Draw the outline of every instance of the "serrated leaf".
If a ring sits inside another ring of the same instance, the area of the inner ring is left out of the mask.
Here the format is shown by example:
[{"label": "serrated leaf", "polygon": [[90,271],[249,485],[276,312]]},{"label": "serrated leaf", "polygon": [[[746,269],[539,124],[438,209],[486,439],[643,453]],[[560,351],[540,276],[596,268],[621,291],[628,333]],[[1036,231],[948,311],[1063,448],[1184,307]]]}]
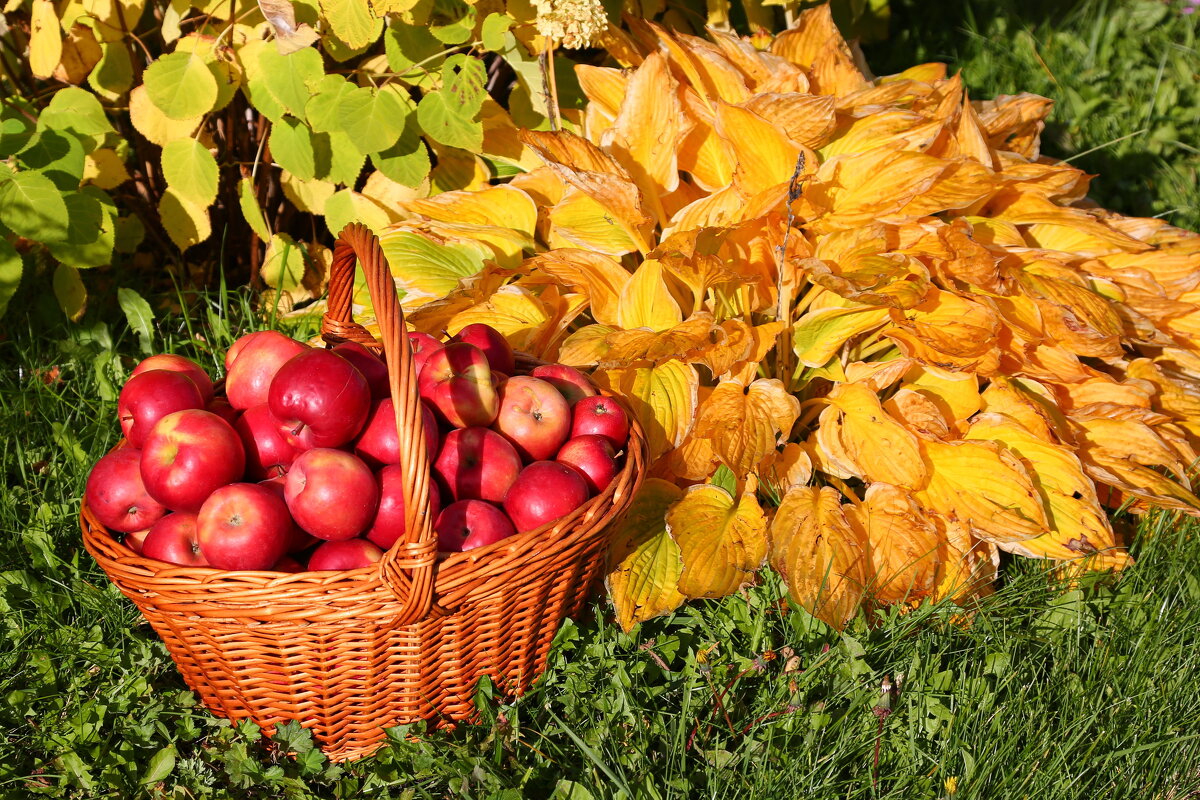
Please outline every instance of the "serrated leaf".
[{"label": "serrated leaf", "polygon": [[278,234],[271,237],[266,252],[260,274],[265,283],[270,287],[286,291],[295,289],[301,285],[306,268],[305,250],[286,234]]},{"label": "serrated leaf", "polygon": [[85,149],[79,137],[72,133],[47,129],[41,131],[34,136],[24,150],[19,153],[18,158],[23,166],[41,173],[51,180],[57,188],[65,192],[77,189],[83,177],[86,157]]},{"label": "serrated leaf", "polygon": [[143,353],[150,354],[153,350],[154,324],[154,315],[149,303],[134,290],[122,287],[117,290],[118,302],[130,327],[138,337],[140,347]]},{"label": "serrated leaf", "polygon": [[475,152],[482,148],[483,138],[482,122],[475,118],[478,114],[457,104],[455,98],[446,94],[444,89],[426,93],[417,106],[417,116],[422,130],[433,139],[445,145]]},{"label": "serrated leaf", "polygon": [[[443,50],[443,44],[435,37],[427,26],[402,24],[389,25],[384,37],[386,58],[390,69],[394,72],[403,75],[406,80],[415,77],[407,72],[416,63],[426,64],[435,56]],[[424,75],[427,79],[432,73],[427,71],[423,73],[413,70],[416,76]],[[418,86],[422,82],[417,80]]]},{"label": "serrated leaf", "polygon": [[411,187],[417,187],[428,177],[431,166],[429,152],[420,134],[417,119],[411,114],[406,121],[404,129],[395,143],[387,148],[371,155],[371,160],[376,169],[392,181]]},{"label": "serrated leaf", "polygon": [[305,108],[305,115],[313,131],[320,132],[330,132],[344,130],[345,121],[341,114],[340,103],[345,96],[355,91],[357,87],[341,75],[333,74],[324,76],[314,88],[312,96],[307,102]]},{"label": "serrated leaf", "polygon": [[615,607],[618,621],[624,630],[629,631],[640,622],[672,611],[687,599],[677,588],[683,565],[679,548],[668,532],[665,519],[668,509],[684,494],[677,486],[661,479],[648,478],[635,495],[624,519],[612,536],[609,555],[609,571],[606,581],[610,597]]},{"label": "serrated leaf", "polygon": [[161,156],[163,175],[169,187],[180,197],[199,207],[206,207],[212,204],[216,198],[218,190],[219,168],[211,152],[197,140],[188,138],[172,141],[164,147]]},{"label": "serrated leaf", "polygon": [[462,0],[433,0],[433,8],[429,21],[429,30],[438,40],[447,45],[461,44],[469,40],[475,27],[476,9]]},{"label": "serrated leaf", "polygon": [[325,222],[331,233],[336,237],[346,225],[352,222],[360,222],[378,233],[391,222],[387,213],[370,199],[349,189],[344,189],[335,193],[325,204]]},{"label": "serrated leaf", "polygon": [[143,72],[143,81],[150,100],[167,118],[177,121],[186,121],[211,111],[216,105],[219,93],[217,81],[199,53],[175,52],[159,58]]},{"label": "serrated leaf", "polygon": [[478,114],[487,95],[486,89],[487,71],[482,60],[467,54],[456,54],[446,59],[442,67],[443,91],[467,112],[474,116]]},{"label": "serrated leaf", "polygon": [[259,75],[266,89],[274,100],[295,117],[304,119],[305,107],[311,96],[310,86],[317,86],[324,75],[324,68],[320,54],[314,48],[305,48],[283,56],[275,47],[264,47],[257,51],[258,66],[261,71]]},{"label": "serrated leaf", "polygon": [[161,198],[158,209],[161,221],[171,240],[182,250],[206,240],[211,234],[211,224],[207,206],[196,204],[181,196],[172,189],[168,188]]},{"label": "serrated leaf", "polygon": [[176,139],[193,136],[203,118],[198,116],[184,120],[172,120],[164,114],[151,102],[146,87],[142,85],[134,88],[129,94],[129,111],[131,121],[136,129],[149,141],[161,147]]},{"label": "serrated leaf", "polygon": [[9,179],[0,184],[0,222],[19,235],[37,242],[64,241],[67,237],[69,224],[68,211],[61,192],[48,177],[38,172],[22,171],[16,173]]},{"label": "serrated leaf", "polygon": [[83,316],[86,310],[87,293],[77,269],[65,264],[59,264],[55,270],[52,281],[53,290],[60,307],[71,321],[78,322]]},{"label": "serrated leaf", "polygon": [[331,27],[335,35],[351,49],[363,48],[377,40],[383,29],[383,20],[373,14],[367,5],[359,0],[319,0],[322,14]]},{"label": "serrated leaf", "polygon": [[317,215],[324,215],[327,202],[337,190],[336,185],[329,181],[319,180],[304,181],[283,170],[280,178],[285,197],[299,209]]},{"label": "serrated leaf", "polygon": [[122,253],[131,254],[135,252],[145,238],[145,227],[139,218],[133,214],[128,216],[117,217],[114,222],[114,251]]},{"label": "serrated leaf", "polygon": [[[317,134],[314,141],[317,153],[318,177],[326,179],[334,183],[350,186],[355,186],[366,162],[366,157],[354,144],[344,132],[337,132]],[[322,163],[327,164],[322,175]]]},{"label": "serrated leaf", "polygon": [[86,156],[82,180],[86,183],[90,183],[102,189],[113,189],[131,178],[124,163],[114,150],[107,148],[102,148],[94,151]]},{"label": "serrated leaf", "polygon": [[73,131],[82,136],[102,136],[116,132],[100,104],[93,94],[83,89],[71,86],[56,91],[47,107],[39,115],[38,130],[52,129]]},{"label": "serrated leaf", "polygon": [[691,598],[727,596],[751,580],[763,563],[767,554],[767,525],[764,513],[752,493],[747,492],[737,499],[723,488],[713,485],[697,485],[689,488],[686,493],[666,514],[667,529],[679,547],[684,567],[678,581],[679,592]]},{"label": "serrated leaf", "polygon": [[69,223],[67,235],[64,241],[46,243],[53,256],[62,262],[78,268],[105,266],[111,263],[115,240],[115,227],[111,209],[105,208],[97,197],[82,191],[66,193],[63,198],[67,208]]},{"label": "serrated leaf", "polygon": [[102,55],[100,60],[88,75],[88,83],[99,96],[111,102],[116,101],[133,87],[133,68],[129,53],[123,42],[101,44]]},{"label": "serrated leaf", "polygon": [[250,178],[242,178],[239,182],[238,186],[239,206],[246,221],[261,240],[266,241],[271,238],[270,231],[260,206],[258,202],[254,186]]},{"label": "serrated leaf", "polygon": [[311,180],[317,178],[317,168],[312,131],[301,121],[286,118],[272,124],[269,139],[271,155],[278,165],[302,180]]},{"label": "serrated leaf", "polygon": [[18,289],[23,273],[23,259],[11,243],[0,237],[0,319],[4,316],[10,301]]},{"label": "serrated leaf", "polygon": [[362,87],[342,96],[338,107],[343,123],[343,130],[359,150],[367,154],[377,153],[395,144],[404,128],[409,109],[397,93],[386,89],[378,90]]},{"label": "serrated leaf", "polygon": [[263,40],[255,39],[246,43],[235,51],[235,56],[240,63],[245,77],[241,88],[248,101],[260,113],[268,119],[274,122],[283,118],[289,111],[277,100],[267,86],[265,70],[260,62],[260,54],[267,50],[278,50],[273,44]]},{"label": "serrated leaf", "polygon": [[30,14],[29,53],[29,63],[31,71],[35,77],[45,79],[50,78],[62,59],[62,33],[53,0],[34,0]]},{"label": "serrated leaf", "polygon": [[306,23],[297,24],[294,7],[289,0],[258,0],[258,6],[263,15],[271,25],[275,32],[277,49],[280,54],[286,55],[309,46],[321,37]]},{"label": "serrated leaf", "polygon": [[499,52],[505,48],[504,34],[516,21],[505,13],[493,12],[486,17],[481,28],[480,38],[485,48],[493,52]]}]

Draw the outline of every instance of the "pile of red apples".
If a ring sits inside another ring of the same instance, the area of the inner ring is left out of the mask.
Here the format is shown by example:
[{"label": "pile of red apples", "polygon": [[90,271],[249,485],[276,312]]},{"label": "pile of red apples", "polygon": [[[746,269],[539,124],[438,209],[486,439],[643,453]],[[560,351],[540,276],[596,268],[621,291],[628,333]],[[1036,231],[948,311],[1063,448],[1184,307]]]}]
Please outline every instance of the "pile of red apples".
[{"label": "pile of red apples", "polygon": [[[174,564],[236,570],[296,572],[352,569],[372,565],[405,531],[402,460],[387,367],[380,357],[355,342],[317,349],[272,330],[243,335],[226,353],[224,397],[215,395],[211,377],[195,362],[173,354],[149,356],[136,367],[119,394],[117,411],[126,442],[96,463],[87,481],[85,501],[95,518],[142,556]],[[504,337],[489,326],[473,323],[444,343],[425,333],[408,333],[417,372],[424,436],[431,465],[429,508],[440,551],[459,553],[554,523],[605,490],[621,469],[630,421],[620,405],[600,394],[585,375],[566,365],[540,365],[528,375],[515,375],[514,353]]]}]

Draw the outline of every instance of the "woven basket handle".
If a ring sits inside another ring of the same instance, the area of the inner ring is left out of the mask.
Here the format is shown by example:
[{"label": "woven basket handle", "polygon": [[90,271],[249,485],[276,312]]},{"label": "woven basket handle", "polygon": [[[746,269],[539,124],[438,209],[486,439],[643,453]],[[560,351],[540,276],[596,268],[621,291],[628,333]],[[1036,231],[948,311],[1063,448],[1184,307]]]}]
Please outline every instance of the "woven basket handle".
[{"label": "woven basket handle", "polygon": [[[403,610],[394,623],[398,626],[410,624],[428,615],[432,605],[436,551],[433,523],[428,511],[430,469],[416,375],[405,323],[392,276],[377,237],[363,224],[351,223],[342,230],[336,242],[330,274],[328,306],[322,325],[322,335],[328,343],[351,341],[374,347],[382,346],[389,373],[389,387],[395,410],[401,463],[404,467],[402,484],[405,509],[405,532],[379,561],[379,578],[403,604]],[[356,262],[364,273],[380,331],[381,342],[352,320],[352,300]]]}]

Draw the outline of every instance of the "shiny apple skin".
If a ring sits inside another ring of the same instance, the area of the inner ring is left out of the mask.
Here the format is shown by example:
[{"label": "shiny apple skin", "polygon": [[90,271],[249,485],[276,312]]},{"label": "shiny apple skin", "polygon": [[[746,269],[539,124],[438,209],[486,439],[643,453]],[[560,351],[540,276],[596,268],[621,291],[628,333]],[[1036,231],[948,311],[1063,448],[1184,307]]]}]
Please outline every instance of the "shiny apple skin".
[{"label": "shiny apple skin", "polygon": [[445,552],[463,552],[504,540],[516,532],[512,522],[501,509],[490,503],[479,500],[463,500],[449,505],[439,515],[435,523],[435,531],[438,537],[438,550]]},{"label": "shiny apple skin", "polygon": [[196,512],[215,489],[243,478],[245,470],[245,455],[242,441],[232,426],[220,417],[205,410],[183,410],[164,417],[152,429],[142,450],[141,476],[150,495],[171,510]]},{"label": "shiny apple skin", "polygon": [[279,421],[285,436],[292,445],[303,449],[339,447],[349,442],[361,431],[370,410],[370,389],[362,373],[347,360],[326,349],[309,349],[290,360],[280,368],[271,384],[268,396],[268,406],[272,415]]},{"label": "shiny apple skin", "polygon": [[371,566],[379,561],[384,551],[371,542],[360,538],[348,539],[350,540],[328,541],[319,545],[309,558],[308,571],[337,571],[348,570]]},{"label": "shiny apple skin", "polygon": [[588,500],[589,492],[584,478],[574,469],[566,465],[551,461],[541,461],[526,466],[509,489],[502,505],[519,533],[527,532],[565,517]]},{"label": "shiny apple skin", "polygon": [[226,396],[232,407],[242,410],[267,402],[270,386],[278,370],[289,360],[310,348],[305,344],[292,339],[276,331],[261,331],[244,336],[235,342],[226,355],[226,373],[225,388]]},{"label": "shiny apple skin", "polygon": [[616,450],[620,451],[624,449],[629,437],[630,422],[627,414],[620,404],[610,397],[598,395],[580,400],[573,409],[573,419],[570,437],[593,434],[603,436],[611,442]]},{"label": "shiny apple skin", "polygon": [[454,342],[433,353],[425,363],[418,381],[421,398],[427,401],[440,418],[455,428],[486,427],[495,420],[498,412],[498,400],[486,357],[477,347],[464,342]]},{"label": "shiny apple skin", "polygon": [[[375,518],[365,535],[367,539],[385,550],[391,547],[405,532],[405,507],[402,489],[403,469],[397,465],[387,465],[380,470],[377,477],[380,488],[380,500]],[[441,494],[436,481],[429,481],[429,508],[427,512],[435,521],[441,509]]]},{"label": "shiny apple skin", "polygon": [[[355,451],[373,470],[385,465],[400,464],[399,439],[395,418],[395,408],[391,398],[385,398],[375,403],[364,427],[354,444]],[[427,404],[421,401],[422,420],[427,453],[431,464],[439,449],[441,437],[436,418]]]},{"label": "shiny apple skin", "polygon": [[500,504],[522,467],[520,456],[509,442],[499,434],[489,429],[476,427],[452,431],[444,438],[440,452],[434,464],[434,471],[449,491],[453,500],[480,499]]},{"label": "shiny apple skin", "polygon": [[592,495],[597,495],[604,491],[620,470],[615,449],[606,437],[592,434],[572,438],[565,443],[558,453],[555,460],[577,470],[584,478]]},{"label": "shiny apple skin", "polygon": [[207,567],[211,565],[200,548],[198,538],[197,515],[186,512],[176,512],[167,515],[152,527],[142,544],[141,556],[183,566]]},{"label": "shiny apple skin", "polygon": [[512,347],[501,333],[492,327],[482,323],[473,323],[465,326],[450,340],[454,342],[467,342],[479,348],[485,355],[492,370],[511,375],[515,370],[515,357]]},{"label": "shiny apple skin", "polygon": [[552,459],[568,438],[572,423],[572,413],[564,396],[548,382],[531,376],[514,376],[503,383],[498,389],[499,411],[492,428],[508,440],[526,463]]},{"label": "shiny apple skin", "polygon": [[204,409],[205,402],[201,391],[192,379],[182,372],[163,370],[150,370],[131,377],[123,386],[118,398],[118,415],[122,431],[131,445],[138,448],[142,447],[151,429],[163,417],[174,412],[187,409]]},{"label": "shiny apple skin", "polygon": [[286,505],[275,492],[259,484],[235,483],[218,488],[205,501],[198,514],[197,523],[200,549],[213,567],[228,570],[269,570],[285,555],[292,524]]},{"label": "shiny apple skin", "polygon": [[293,518],[304,530],[323,540],[339,540],[350,539],[364,532],[371,524],[378,508],[379,488],[371,471],[361,459],[344,451],[326,448],[317,448],[302,453],[293,463],[285,479],[285,499]]},{"label": "shiny apple skin", "polygon": [[200,391],[205,403],[212,401],[214,394],[214,389],[212,379],[205,370],[193,360],[174,354],[156,354],[142,360],[131,372],[132,377],[147,371],[156,370],[167,370],[181,373],[192,379],[195,384]]},{"label": "shiny apple skin", "polygon": [[584,398],[597,395],[598,391],[587,376],[575,368],[560,364],[549,364],[536,366],[530,374],[551,384],[562,394],[567,401],[569,406],[573,408],[578,401]]},{"label": "shiny apple skin", "polygon": [[382,359],[364,346],[356,342],[344,342],[333,347],[332,352],[353,364],[363,375],[367,381],[373,400],[377,401],[390,395],[388,369]]},{"label": "shiny apple skin", "polygon": [[140,467],[142,452],[136,448],[125,447],[106,454],[92,468],[85,487],[85,502],[97,520],[110,530],[130,534],[150,528],[167,513],[167,508],[148,493],[142,479]]},{"label": "shiny apple skin", "polygon": [[246,478],[257,481],[285,474],[289,466],[302,451],[293,445],[282,432],[279,421],[271,414],[266,403],[248,408],[234,423],[234,427],[243,443],[246,456]]}]

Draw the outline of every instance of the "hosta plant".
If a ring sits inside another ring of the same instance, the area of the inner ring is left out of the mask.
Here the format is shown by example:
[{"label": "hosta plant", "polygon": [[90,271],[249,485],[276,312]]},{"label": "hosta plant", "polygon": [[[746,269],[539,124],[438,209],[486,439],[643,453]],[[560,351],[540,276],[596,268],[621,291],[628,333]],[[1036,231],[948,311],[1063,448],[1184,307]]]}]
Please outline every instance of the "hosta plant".
[{"label": "hosta plant", "polygon": [[940,64],[922,64],[896,75],[873,77],[839,35],[825,7],[803,11],[792,28],[765,42],[713,31],[703,39],[636,22],[610,49],[622,67],[578,67],[578,79],[588,98],[581,136],[565,131],[521,132],[543,165],[502,185],[401,203],[408,219],[385,233],[384,246],[415,326],[452,332],[482,321],[503,331],[517,348],[594,371],[596,380],[628,400],[650,439],[652,471],[613,543],[608,584],[621,623],[627,627],[695,598],[729,595],[769,562],[783,575],[795,600],[837,627],[861,611],[944,598],[966,605],[992,589],[1000,550],[1080,568],[1119,569],[1129,560],[1108,513],[1162,508],[1200,514],[1191,479],[1200,425],[1200,237],[1153,219],[1129,218],[1091,205],[1086,198],[1090,175],[1038,152],[1049,101],[1027,94],[978,101]]}]

